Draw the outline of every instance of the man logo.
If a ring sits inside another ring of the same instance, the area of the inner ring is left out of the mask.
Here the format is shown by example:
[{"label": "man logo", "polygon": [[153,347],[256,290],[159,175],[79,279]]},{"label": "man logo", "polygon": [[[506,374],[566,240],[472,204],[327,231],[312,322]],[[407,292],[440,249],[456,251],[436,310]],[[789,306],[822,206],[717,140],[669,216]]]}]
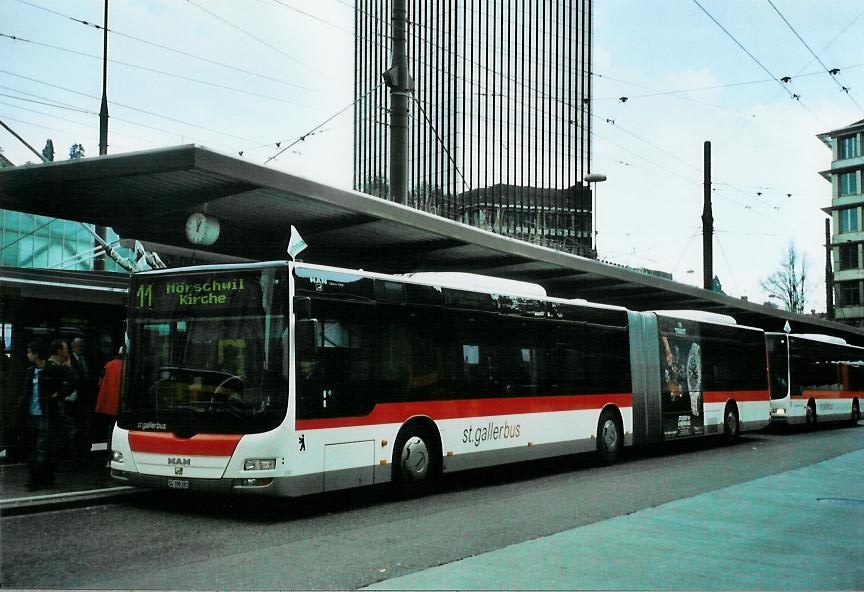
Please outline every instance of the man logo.
[{"label": "man logo", "polygon": [[167,463],[170,465],[191,466],[191,458],[168,457]]},{"label": "man logo", "polygon": [[183,468],[179,466],[175,467],[175,475],[178,476],[182,476],[183,474]]}]

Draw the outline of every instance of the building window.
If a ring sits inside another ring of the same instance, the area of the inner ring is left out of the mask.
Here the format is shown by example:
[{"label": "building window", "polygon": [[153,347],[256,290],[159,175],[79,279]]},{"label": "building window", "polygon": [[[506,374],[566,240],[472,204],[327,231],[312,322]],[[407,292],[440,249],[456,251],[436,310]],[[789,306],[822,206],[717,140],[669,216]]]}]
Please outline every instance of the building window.
[{"label": "building window", "polygon": [[859,262],[858,253],[858,243],[842,245],[839,248],[839,270],[855,269],[859,267],[858,262]]},{"label": "building window", "polygon": [[860,149],[857,135],[852,135],[839,138],[839,150],[838,159],[840,160],[859,157],[860,153]]},{"label": "building window", "polygon": [[837,284],[838,306],[856,306],[861,304],[861,297],[860,282],[856,281],[852,281],[848,282],[838,282]]},{"label": "building window", "polygon": [[840,233],[856,232],[859,230],[858,219],[858,207],[854,208],[846,208],[838,211],[839,217],[839,221]]},{"label": "building window", "polygon": [[839,182],[838,184],[840,196],[854,194],[858,193],[857,172],[852,172],[850,173],[844,173],[839,175]]}]

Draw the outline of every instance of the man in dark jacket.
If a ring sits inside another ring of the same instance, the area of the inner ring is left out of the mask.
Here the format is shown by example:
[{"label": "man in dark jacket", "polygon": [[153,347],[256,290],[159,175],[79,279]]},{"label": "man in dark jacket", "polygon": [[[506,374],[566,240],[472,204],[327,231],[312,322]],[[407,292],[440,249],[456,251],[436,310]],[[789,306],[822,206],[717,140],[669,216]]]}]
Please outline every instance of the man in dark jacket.
[{"label": "man in dark jacket", "polygon": [[22,416],[31,445],[30,464],[30,477],[27,488],[36,489],[46,486],[52,486],[54,481],[54,471],[63,437],[62,424],[62,405],[64,400],[74,389],[77,378],[74,372],[68,364],[68,346],[65,341],[55,339],[50,348],[43,343],[35,342],[28,345],[27,357],[33,365],[28,368],[25,374],[24,393],[21,403]]}]

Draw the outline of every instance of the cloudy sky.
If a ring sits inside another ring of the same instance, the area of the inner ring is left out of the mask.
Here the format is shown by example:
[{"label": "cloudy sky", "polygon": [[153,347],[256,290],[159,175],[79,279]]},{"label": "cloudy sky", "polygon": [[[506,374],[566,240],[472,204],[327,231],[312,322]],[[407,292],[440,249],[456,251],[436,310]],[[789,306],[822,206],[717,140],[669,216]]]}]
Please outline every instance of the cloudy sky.
[{"label": "cloudy sky", "polygon": [[[599,0],[595,2],[593,170],[609,177],[598,188],[598,245],[601,259],[671,272],[677,281],[701,285],[702,142],[712,141],[715,227],[715,270],[726,293],[759,302],[767,300],[759,282],[776,269],[791,241],[806,255],[812,280],[810,307],[824,311],[824,215],[819,209],[830,204],[830,185],[817,173],[830,167],[830,152],[815,136],[864,118],[864,2],[845,0],[697,0]],[[353,84],[353,4],[348,0],[110,0],[110,153],[196,143],[261,164],[299,137],[351,104]],[[39,151],[50,137],[60,160],[74,142],[83,144],[87,155],[98,154],[98,117],[101,82],[102,32],[85,23],[102,23],[103,0],[0,0],[0,117]],[[267,165],[342,187],[350,187],[352,171],[352,113],[349,109]],[[0,147],[13,163],[33,162],[37,158],[7,132],[0,129]],[[826,69],[840,69],[834,77]]]}]

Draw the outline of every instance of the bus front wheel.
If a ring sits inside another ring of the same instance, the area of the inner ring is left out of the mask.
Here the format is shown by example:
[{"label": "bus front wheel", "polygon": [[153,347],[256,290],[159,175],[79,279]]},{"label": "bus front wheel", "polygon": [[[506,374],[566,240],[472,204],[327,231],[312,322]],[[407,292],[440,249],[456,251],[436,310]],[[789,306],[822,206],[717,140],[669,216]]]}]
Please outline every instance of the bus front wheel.
[{"label": "bus front wheel", "polygon": [[615,463],[619,457],[623,442],[623,430],[619,419],[616,414],[607,409],[602,412],[598,421],[597,432],[597,460],[600,465],[609,465]]},{"label": "bus front wheel", "polygon": [[399,494],[406,497],[413,497],[427,493],[438,476],[441,463],[440,455],[437,451],[436,440],[429,430],[418,427],[407,428],[397,438],[394,449],[393,470],[393,481]]}]

